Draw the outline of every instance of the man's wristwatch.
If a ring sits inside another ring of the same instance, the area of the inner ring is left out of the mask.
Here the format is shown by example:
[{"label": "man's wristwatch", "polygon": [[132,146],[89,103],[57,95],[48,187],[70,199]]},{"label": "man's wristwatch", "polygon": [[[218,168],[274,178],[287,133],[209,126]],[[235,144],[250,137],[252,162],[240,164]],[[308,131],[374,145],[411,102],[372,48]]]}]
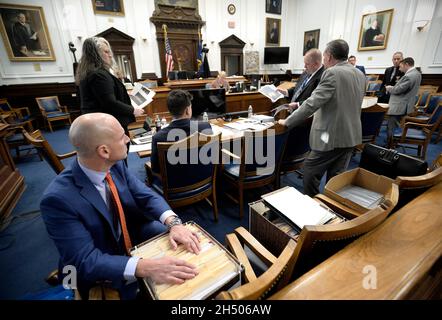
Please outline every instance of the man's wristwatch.
[{"label": "man's wristwatch", "polygon": [[170,223],[167,226],[169,230],[174,226],[179,225],[183,224],[182,223],[182,221],[178,216],[174,216]]}]

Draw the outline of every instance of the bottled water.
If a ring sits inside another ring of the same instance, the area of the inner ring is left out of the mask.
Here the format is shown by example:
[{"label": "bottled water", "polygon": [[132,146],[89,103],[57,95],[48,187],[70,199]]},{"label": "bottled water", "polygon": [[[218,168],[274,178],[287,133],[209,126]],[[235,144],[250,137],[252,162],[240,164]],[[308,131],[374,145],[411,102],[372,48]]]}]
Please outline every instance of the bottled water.
[{"label": "bottled water", "polygon": [[252,105],[249,105],[248,110],[248,118],[251,118],[253,115],[253,109]]},{"label": "bottled water", "polygon": [[203,122],[208,122],[209,120],[207,112],[204,112],[203,115]]},{"label": "bottled water", "polygon": [[159,115],[156,115],[155,124],[156,132],[158,132],[161,128],[161,118],[160,120]]}]

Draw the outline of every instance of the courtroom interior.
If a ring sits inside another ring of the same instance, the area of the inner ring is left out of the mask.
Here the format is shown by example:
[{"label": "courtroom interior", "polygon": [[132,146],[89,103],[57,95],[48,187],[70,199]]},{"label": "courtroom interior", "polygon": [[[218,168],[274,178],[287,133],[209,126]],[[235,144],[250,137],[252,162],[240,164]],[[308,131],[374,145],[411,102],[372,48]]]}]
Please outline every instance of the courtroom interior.
[{"label": "courtroom interior", "polygon": [[1,0],[0,11],[0,300],[407,300],[442,300],[442,1],[432,0],[80,0]]}]

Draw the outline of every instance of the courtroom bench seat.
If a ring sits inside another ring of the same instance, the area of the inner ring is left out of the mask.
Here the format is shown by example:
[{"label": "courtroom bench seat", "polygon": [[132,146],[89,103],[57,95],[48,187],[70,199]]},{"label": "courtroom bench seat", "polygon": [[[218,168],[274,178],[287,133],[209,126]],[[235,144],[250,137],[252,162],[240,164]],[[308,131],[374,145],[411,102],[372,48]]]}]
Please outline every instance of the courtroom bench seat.
[{"label": "courtroom bench seat", "polygon": [[442,181],[403,207],[375,229],[355,241],[275,294],[270,298],[275,300],[304,299],[442,299],[442,293]]}]

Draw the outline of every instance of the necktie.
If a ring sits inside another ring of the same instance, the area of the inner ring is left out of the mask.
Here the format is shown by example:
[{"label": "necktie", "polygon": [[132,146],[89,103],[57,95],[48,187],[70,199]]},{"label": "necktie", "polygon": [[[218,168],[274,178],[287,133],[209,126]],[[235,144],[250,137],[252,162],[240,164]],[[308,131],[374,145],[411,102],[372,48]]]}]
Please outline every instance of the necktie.
[{"label": "necktie", "polygon": [[390,82],[392,82],[395,76],[396,72],[396,68],[394,68],[390,78]]},{"label": "necktie", "polygon": [[308,82],[308,81],[310,77],[311,76],[307,75],[306,76],[298,90],[296,91],[292,99],[292,102],[296,101],[296,100],[301,93],[302,91],[305,87]]},{"label": "necktie", "polygon": [[131,242],[127,228],[126,222],[123,209],[121,203],[118,193],[117,189],[109,172],[106,176],[105,178],[108,184],[111,195],[112,201],[117,212],[120,223],[122,230],[123,238],[125,246],[126,252],[129,256],[130,250],[132,246]]}]

